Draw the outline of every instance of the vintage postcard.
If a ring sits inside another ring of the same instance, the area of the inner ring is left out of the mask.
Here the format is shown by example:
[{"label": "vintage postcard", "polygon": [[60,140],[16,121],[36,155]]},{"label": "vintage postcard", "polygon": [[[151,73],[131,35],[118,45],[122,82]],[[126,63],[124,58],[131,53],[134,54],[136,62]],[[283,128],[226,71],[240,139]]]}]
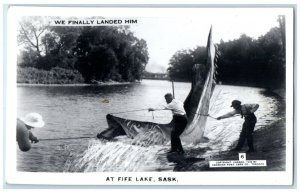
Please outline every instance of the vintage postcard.
[{"label": "vintage postcard", "polygon": [[271,7],[223,7],[219,6],[204,7],[198,6],[172,7],[148,6],[134,7],[94,7],[8,6],[7,11],[7,53],[5,85],[6,118],[5,123],[5,179],[7,184],[56,185],[279,185],[292,185],[294,168],[293,86],[294,52],[294,7],[283,6]]}]

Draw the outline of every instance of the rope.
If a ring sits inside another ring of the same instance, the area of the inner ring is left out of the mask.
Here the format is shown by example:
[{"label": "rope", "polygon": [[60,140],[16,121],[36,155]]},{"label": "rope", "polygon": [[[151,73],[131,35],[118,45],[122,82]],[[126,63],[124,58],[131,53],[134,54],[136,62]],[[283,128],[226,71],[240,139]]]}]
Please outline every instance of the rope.
[{"label": "rope", "polygon": [[[128,111],[119,112],[111,113],[109,114],[119,114],[124,113],[135,112],[148,110],[149,108],[145,109],[140,109]],[[207,116],[214,119],[218,119],[208,114],[206,114],[192,113],[195,114],[205,116]],[[166,110],[168,109],[157,109],[154,111],[159,111]],[[152,117],[154,120],[153,110],[152,112]]]},{"label": "rope", "polygon": [[148,108],[146,109],[141,109],[128,111],[119,112],[111,113],[109,114],[119,114],[123,113],[136,112],[141,111],[148,110]]},{"label": "rope", "polygon": [[[205,115],[206,114],[192,113],[195,114],[204,116],[208,116],[209,117],[217,120],[217,118],[210,115],[209,114]],[[239,115],[241,114],[237,114],[233,116],[231,117],[234,117],[241,116]]]},{"label": "rope", "polygon": [[191,112],[194,114],[198,115],[205,116],[215,119],[218,119],[208,114],[195,113]]},{"label": "rope", "polygon": [[77,137],[63,138],[53,138],[39,139],[39,141],[47,141],[60,140],[64,140],[75,139],[79,139],[92,138],[96,138],[94,137],[90,137],[92,136],[88,137]]},{"label": "rope", "polygon": [[[143,111],[147,110],[147,112],[149,108],[145,109],[141,109],[128,111],[119,112],[111,113],[108,114],[118,114],[125,113],[134,112]],[[169,109],[155,109],[155,111],[158,111],[167,110]]]},{"label": "rope", "polygon": [[217,120],[217,118],[213,117],[212,116],[208,114],[207,116],[209,117]]}]

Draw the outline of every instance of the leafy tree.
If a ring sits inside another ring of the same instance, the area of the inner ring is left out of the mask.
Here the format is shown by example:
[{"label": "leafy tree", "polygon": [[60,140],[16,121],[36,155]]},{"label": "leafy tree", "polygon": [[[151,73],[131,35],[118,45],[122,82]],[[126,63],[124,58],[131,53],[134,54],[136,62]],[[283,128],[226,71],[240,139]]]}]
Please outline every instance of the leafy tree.
[{"label": "leafy tree", "polygon": [[[244,34],[243,34],[237,39],[231,41],[225,42],[222,39],[218,45],[218,49],[221,54],[218,61],[218,66],[217,70],[218,74],[217,79],[226,84],[231,84],[255,86],[266,87],[270,87],[274,88],[279,87],[284,88],[285,82],[285,21],[284,16],[280,16],[278,20],[280,24],[279,27],[275,27],[265,34],[257,39],[253,39]],[[172,79],[179,79],[190,80],[192,66],[196,63],[205,63],[205,47],[199,47],[193,50],[183,50],[176,52],[170,60],[168,71]]]},{"label": "leafy tree", "polygon": [[194,63],[194,60],[191,51],[182,50],[175,53],[172,57],[169,62],[169,66],[167,70],[171,79],[188,80],[190,81],[191,79],[192,72],[191,70]]},{"label": "leafy tree", "polygon": [[46,52],[55,64],[54,65],[62,68],[71,69],[75,69],[75,63],[77,60],[76,56],[73,54],[73,50],[76,46],[76,43],[77,39],[80,35],[82,28],[80,27],[75,27],[62,26],[64,27],[58,26],[52,26],[51,29],[51,33],[45,35],[45,43],[48,47],[47,52]]},{"label": "leafy tree", "polygon": [[111,79],[119,81],[132,81],[141,79],[141,76],[149,59],[146,41],[136,38],[127,26],[115,27],[104,26],[98,27],[79,27],[57,26],[49,26],[48,17],[23,17],[20,23],[20,29],[18,37],[20,44],[23,44],[23,49],[21,53],[21,57],[18,57],[18,63],[20,67],[32,67],[48,71],[57,67],[67,69],[78,70],[84,77],[86,82],[99,81],[103,81]]},{"label": "leafy tree", "polygon": [[191,69],[192,69],[194,64],[196,63],[203,64],[206,62],[206,48],[204,47],[197,47],[196,49],[192,50],[182,50],[175,53],[172,57],[169,62],[169,66],[167,70],[171,79],[176,80],[191,81],[192,73]]},{"label": "leafy tree", "polygon": [[263,59],[267,69],[265,73],[264,72],[265,78],[266,76],[265,81],[270,81],[273,83],[271,84],[279,85],[285,82],[285,55],[283,51],[281,50],[283,49],[281,33],[280,28],[276,27],[270,30],[267,34],[263,36],[258,39],[258,43],[261,48],[262,49],[264,54]]},{"label": "leafy tree", "polygon": [[146,42],[135,37],[134,37],[132,32],[125,28],[102,26],[100,27],[88,27],[84,28],[81,34],[78,38],[77,45],[74,50],[74,53],[78,59],[76,63],[76,67],[83,75],[86,81],[86,82],[97,81],[101,81],[111,79],[121,81],[119,80],[132,81],[140,78],[148,60],[148,54]]},{"label": "leafy tree", "polygon": [[[64,35],[70,35],[66,33],[64,34],[58,32],[62,31],[61,29],[66,29],[66,27],[59,27],[61,28],[50,26],[50,18],[48,17],[32,16],[34,17],[23,17],[19,23],[20,27],[18,38],[18,42],[23,45],[24,49],[22,53],[23,55],[21,66],[34,67],[40,69],[49,70],[52,68],[57,66],[62,67],[66,67],[72,64],[65,64],[67,59],[69,58],[69,55],[63,50],[65,43]],[[69,50],[73,48],[67,44]],[[68,28],[69,32],[72,28]],[[68,36],[72,39],[74,37]],[[70,62],[74,64],[74,61]],[[67,32],[67,30],[64,31]]]},{"label": "leafy tree", "polygon": [[49,27],[49,22],[47,22],[47,18],[40,17],[38,16],[27,17],[24,16],[20,22],[19,23],[20,27],[18,37],[18,42],[20,45],[23,44],[25,45],[25,48],[35,53],[39,58],[42,56],[45,49],[44,45],[41,39],[47,31]]}]

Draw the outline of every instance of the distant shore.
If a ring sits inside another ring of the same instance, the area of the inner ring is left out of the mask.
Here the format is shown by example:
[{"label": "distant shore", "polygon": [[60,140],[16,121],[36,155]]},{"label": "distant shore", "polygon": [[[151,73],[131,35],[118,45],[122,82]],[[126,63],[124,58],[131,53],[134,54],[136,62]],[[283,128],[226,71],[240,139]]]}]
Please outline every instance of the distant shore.
[{"label": "distant shore", "polygon": [[101,86],[118,85],[124,85],[136,83],[140,83],[138,82],[122,82],[112,81],[108,81],[106,82],[100,82],[88,84],[86,83],[80,83],[64,84],[38,84],[22,83],[17,83],[17,86],[38,86],[36,87],[41,86]]}]

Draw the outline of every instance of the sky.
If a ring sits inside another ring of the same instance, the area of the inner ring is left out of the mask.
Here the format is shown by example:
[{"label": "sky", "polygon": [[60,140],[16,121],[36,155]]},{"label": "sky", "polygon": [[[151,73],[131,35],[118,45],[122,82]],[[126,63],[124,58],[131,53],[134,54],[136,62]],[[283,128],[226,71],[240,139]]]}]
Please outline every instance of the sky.
[{"label": "sky", "polygon": [[131,26],[131,29],[138,38],[143,38],[147,43],[149,55],[149,60],[145,70],[152,72],[166,72],[169,60],[176,51],[184,49],[192,49],[198,46],[206,46],[207,38],[209,31],[211,25],[213,28],[213,42],[218,44],[222,38],[225,42],[231,40],[238,39],[243,33],[255,39],[267,33],[272,27],[279,26],[277,19],[281,11],[260,9],[237,9],[213,10],[203,9],[201,13],[181,15],[158,17],[146,17],[138,18],[138,25]]}]

